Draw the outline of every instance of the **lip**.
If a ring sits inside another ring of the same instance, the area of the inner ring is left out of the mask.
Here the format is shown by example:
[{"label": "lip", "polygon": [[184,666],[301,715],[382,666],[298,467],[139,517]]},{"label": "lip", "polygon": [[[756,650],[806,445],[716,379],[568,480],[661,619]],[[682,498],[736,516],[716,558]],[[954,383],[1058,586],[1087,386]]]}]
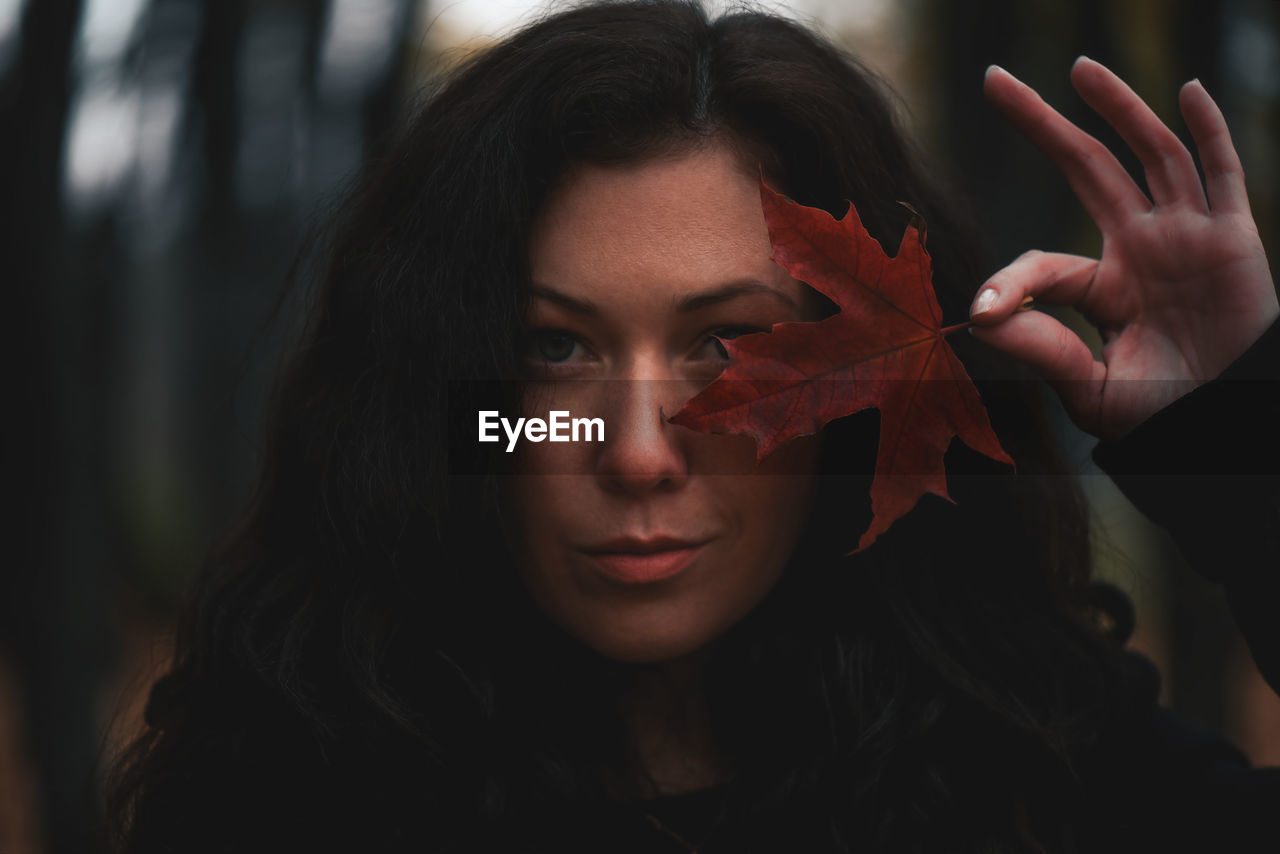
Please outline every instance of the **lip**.
[{"label": "lip", "polygon": [[683,572],[701,552],[706,542],[667,537],[648,538],[620,538],[602,543],[583,551],[594,567],[614,580],[629,584],[651,584],[671,578]]}]

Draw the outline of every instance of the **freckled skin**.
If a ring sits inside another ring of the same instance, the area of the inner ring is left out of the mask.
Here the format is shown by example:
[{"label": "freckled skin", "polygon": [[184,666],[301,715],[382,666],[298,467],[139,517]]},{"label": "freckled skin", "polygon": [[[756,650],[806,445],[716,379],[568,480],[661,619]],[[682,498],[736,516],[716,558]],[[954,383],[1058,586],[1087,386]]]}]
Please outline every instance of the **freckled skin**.
[{"label": "freckled skin", "polygon": [[[519,443],[507,498],[507,538],[522,578],[534,601],[569,633],[602,654],[620,661],[654,663],[678,659],[700,650],[752,610],[774,587],[794,549],[808,511],[818,440],[795,441],[757,465],[752,441],[740,436],[708,436],[664,422],[724,367],[724,355],[708,333],[726,328],[767,329],[773,323],[814,318],[813,294],[773,262],[753,167],[727,146],[713,145],[699,151],[625,167],[582,166],[572,171],[539,215],[529,250],[533,284],[594,308],[583,314],[554,299],[535,298],[529,324],[532,333],[560,336],[530,357],[539,378],[529,386],[524,414],[545,417],[548,409],[568,409],[574,417],[604,417],[604,443]],[[687,570],[662,582],[627,586],[607,578],[585,552],[618,536],[647,539],[663,535],[700,544]],[[688,311],[677,308],[681,300],[745,280],[755,283],[755,290]]]}]

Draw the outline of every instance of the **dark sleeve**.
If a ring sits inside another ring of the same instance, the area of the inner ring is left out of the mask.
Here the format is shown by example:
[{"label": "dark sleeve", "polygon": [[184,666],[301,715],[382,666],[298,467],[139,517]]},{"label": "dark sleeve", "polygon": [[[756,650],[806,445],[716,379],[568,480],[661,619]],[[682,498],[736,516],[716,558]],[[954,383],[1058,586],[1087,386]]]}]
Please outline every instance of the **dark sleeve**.
[{"label": "dark sleeve", "polygon": [[1280,322],[1276,323],[1217,379],[1176,400],[1120,440],[1101,442],[1094,451],[1094,460],[1144,514],[1169,531],[1195,569],[1224,586],[1233,614],[1259,668],[1271,687],[1280,694]]}]

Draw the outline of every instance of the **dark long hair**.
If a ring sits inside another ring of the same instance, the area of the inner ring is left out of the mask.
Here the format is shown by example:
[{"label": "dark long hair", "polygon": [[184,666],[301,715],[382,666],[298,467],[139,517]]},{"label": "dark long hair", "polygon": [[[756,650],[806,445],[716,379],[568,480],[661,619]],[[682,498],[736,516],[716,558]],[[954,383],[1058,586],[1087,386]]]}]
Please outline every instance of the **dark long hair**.
[{"label": "dark long hair", "polygon": [[[912,208],[925,218],[943,315],[962,320],[979,278],[973,239],[925,172],[875,74],[797,23],[746,10],[712,20],[693,2],[591,3],[538,21],[452,70],[357,188],[315,260],[307,324],[274,389],[260,486],[245,519],[204,569],[180,625],[173,668],[151,691],[145,732],[117,762],[108,808],[117,845],[127,852],[306,849],[492,851],[626,850],[603,835],[627,820],[615,773],[629,761],[613,701],[628,673],[570,640],[541,614],[517,583],[496,522],[498,488],[493,461],[473,450],[474,411],[517,394],[530,221],[571,163],[629,163],[722,139],[745,147],[796,200],[841,214],[852,200],[870,231],[893,252]],[[1099,628],[1090,595],[1087,522],[1079,493],[1054,454],[1036,395],[1012,368],[972,341],[957,341],[1019,475],[957,447],[949,457],[954,505],[929,498],[856,560],[843,557],[866,522],[866,451],[874,448],[875,415],[857,416],[828,429],[819,510],[779,587],[731,633],[707,676],[714,730],[735,768],[724,788],[715,845],[726,851],[971,850],[1066,850],[1082,838],[1090,762],[1125,693],[1117,644]]]}]

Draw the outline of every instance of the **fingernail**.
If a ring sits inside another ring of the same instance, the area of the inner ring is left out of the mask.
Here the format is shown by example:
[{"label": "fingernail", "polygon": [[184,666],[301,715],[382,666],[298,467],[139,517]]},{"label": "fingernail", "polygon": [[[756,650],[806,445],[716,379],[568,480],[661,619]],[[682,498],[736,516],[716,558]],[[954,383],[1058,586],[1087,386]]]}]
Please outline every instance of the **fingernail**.
[{"label": "fingernail", "polygon": [[997,71],[1007,73],[1001,66],[994,64],[989,65],[984,73],[984,77],[989,76],[992,72]]},{"label": "fingernail", "polygon": [[998,294],[994,288],[986,288],[979,293],[971,308],[970,315],[973,316],[985,313],[993,307],[998,298]]}]

